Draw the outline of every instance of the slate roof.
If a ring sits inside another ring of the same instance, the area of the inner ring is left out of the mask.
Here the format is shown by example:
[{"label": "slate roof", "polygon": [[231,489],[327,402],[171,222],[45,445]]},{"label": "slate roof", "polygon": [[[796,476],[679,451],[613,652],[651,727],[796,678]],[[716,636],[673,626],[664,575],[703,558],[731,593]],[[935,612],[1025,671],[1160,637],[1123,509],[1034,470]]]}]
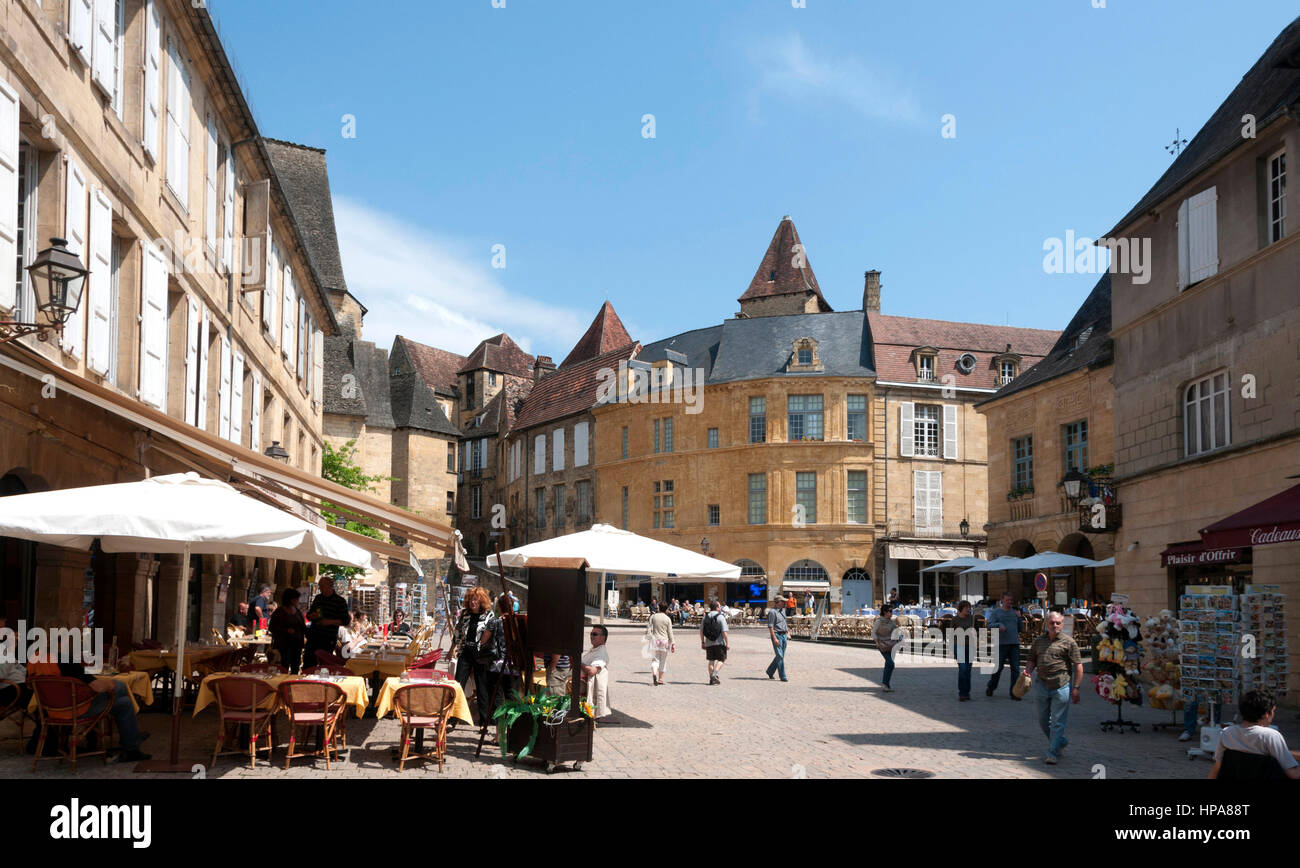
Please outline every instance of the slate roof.
[{"label": "slate roof", "polygon": [[[739,298],[740,302],[762,298],[811,292],[817,296],[820,311],[828,312],[833,310],[823,296],[792,219],[786,215],[777,227],[767,250],[748,288]],[[796,258],[795,245],[800,245],[799,267],[795,265]]]},{"label": "slate roof", "polygon": [[563,417],[589,410],[597,404],[597,395],[603,379],[598,375],[602,369],[617,370],[620,363],[635,357],[641,345],[634,342],[620,348],[559,368],[536,383],[518,413],[512,429],[524,429],[544,424]]},{"label": "slate roof", "polygon": [[338,415],[364,416],[367,426],[389,428],[395,427],[391,406],[387,351],[369,342],[355,340],[350,337],[325,337],[324,345],[323,413]]},{"label": "slate roof", "polygon": [[419,372],[425,383],[438,394],[450,397],[457,397],[459,393],[457,372],[466,361],[466,357],[441,349],[425,345],[399,335],[395,338],[394,355],[394,362],[399,363],[399,343],[402,355]]},{"label": "slate roof", "polygon": [[704,369],[706,381],[712,371],[719,348],[723,325],[720,324],[690,331],[646,345],[636,356],[636,360],[651,363],[663,360],[669,350],[684,354],[687,359],[686,366],[695,369]]},{"label": "slate roof", "polygon": [[426,385],[417,371],[391,376],[392,410],[395,427],[410,427],[458,437],[460,430],[450,422],[437,401],[433,390]]},{"label": "slate roof", "polygon": [[[869,331],[865,326],[865,314],[861,311],[730,319],[721,324],[717,350],[707,383],[716,383],[782,376],[791,378],[841,376],[875,377]],[[818,341],[818,354],[825,370],[816,372],[787,373],[785,369],[791,357],[794,339],[812,337]]]},{"label": "slate roof", "polygon": [[462,435],[469,438],[493,435],[502,435],[510,431],[515,424],[516,416],[534,386],[533,381],[514,378],[505,378],[503,387],[474,418],[468,421],[462,431]]},{"label": "slate roof", "polygon": [[[867,315],[875,351],[876,370],[882,381],[914,383],[917,377],[913,354],[916,349],[929,346],[939,350],[935,371],[937,377],[952,373],[958,388],[995,389],[997,372],[992,359],[1008,350],[1022,356],[1020,367],[1022,373],[1048,353],[1060,335],[1058,331],[892,316],[869,311]],[[958,359],[968,352],[976,358],[976,364],[969,374],[964,374],[957,366]]]},{"label": "slate roof", "polygon": [[534,358],[524,351],[506,334],[502,333],[485,340],[480,343],[456,372],[459,374],[481,369],[523,377],[533,377]]},{"label": "slate roof", "polygon": [[1256,130],[1262,130],[1300,102],[1300,16],[1285,28],[1247,73],[1155,184],[1107,235],[1114,236],[1207,168],[1247,141],[1243,136],[1243,115],[1252,114],[1256,119]]},{"label": "slate roof", "polygon": [[1100,279],[1045,358],[977,406],[992,402],[1083,368],[1097,368],[1112,364],[1114,360],[1114,344],[1110,335],[1111,323],[1111,277],[1108,271]]},{"label": "slate roof", "polygon": [[264,137],[262,141],[287,199],[293,219],[303,236],[309,261],[321,281],[322,289],[347,290],[340,256],[324,150]]},{"label": "slate roof", "polygon": [[610,302],[606,301],[585,333],[561,363],[560,368],[573,362],[582,361],[627,345],[633,342]]}]

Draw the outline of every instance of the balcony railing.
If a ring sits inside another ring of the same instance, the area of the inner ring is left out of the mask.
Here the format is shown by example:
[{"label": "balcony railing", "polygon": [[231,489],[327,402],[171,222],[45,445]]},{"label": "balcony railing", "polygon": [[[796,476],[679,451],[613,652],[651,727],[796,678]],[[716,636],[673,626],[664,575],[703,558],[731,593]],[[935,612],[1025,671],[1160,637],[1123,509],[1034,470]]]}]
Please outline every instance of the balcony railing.
[{"label": "balcony railing", "polygon": [[999,387],[1004,386],[1010,383],[1015,379],[1015,375],[998,375],[996,378],[996,385]]},{"label": "balcony railing", "polygon": [[[892,537],[963,540],[960,528],[960,521],[942,521],[928,524],[913,520],[891,519],[886,522],[886,535]],[[982,528],[971,524],[965,539],[985,539],[985,534]]]}]

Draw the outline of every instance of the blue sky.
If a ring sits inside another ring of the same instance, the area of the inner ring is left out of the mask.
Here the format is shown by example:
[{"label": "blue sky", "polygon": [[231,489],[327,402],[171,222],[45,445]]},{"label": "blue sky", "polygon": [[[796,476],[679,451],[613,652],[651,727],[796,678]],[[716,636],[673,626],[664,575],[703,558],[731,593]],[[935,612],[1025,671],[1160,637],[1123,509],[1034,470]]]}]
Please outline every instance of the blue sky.
[{"label": "blue sky", "polygon": [[[824,294],[835,309],[860,308],[863,270],[881,269],[885,314],[1062,329],[1097,278],[1043,272],[1045,239],[1104,233],[1139,199],[1173,159],[1164,148],[1179,127],[1189,139],[1297,11],[1292,1],[1165,0],[1021,0],[894,3],[845,0],[755,0],[507,0],[503,10],[486,1],[209,0],[264,134],[326,148],[348,286],[369,307],[364,336],[386,347],[396,333],[465,354],[482,338],[505,330],[530,351],[562,358],[607,298],[642,343],[732,317],[782,214],[792,215]],[[945,114],[956,116],[956,138],[941,136]],[[655,138],[643,138],[644,114],[655,115]],[[343,115],[355,116],[355,137],[345,137]],[[504,245],[505,268],[492,267],[497,244]]]}]

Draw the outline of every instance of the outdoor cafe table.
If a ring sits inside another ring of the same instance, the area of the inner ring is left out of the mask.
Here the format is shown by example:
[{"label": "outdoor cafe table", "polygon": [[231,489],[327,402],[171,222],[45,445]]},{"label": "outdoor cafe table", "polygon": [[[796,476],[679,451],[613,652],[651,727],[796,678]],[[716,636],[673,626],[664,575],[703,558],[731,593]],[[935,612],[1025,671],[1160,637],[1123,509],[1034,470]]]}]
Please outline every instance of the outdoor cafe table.
[{"label": "outdoor cafe table", "polygon": [[410,685],[445,685],[453,688],[456,695],[452,707],[451,717],[473,725],[470,708],[461,685],[453,679],[449,678],[440,681],[418,680],[403,680],[399,677],[390,677],[385,679],[378,698],[376,717],[382,718],[393,709],[393,697],[398,688]]},{"label": "outdoor cafe table", "polygon": [[364,678],[357,676],[337,676],[269,675],[262,673],[243,673],[226,672],[211,674],[202,680],[195,702],[194,711],[195,717],[205,707],[215,702],[215,691],[212,685],[214,680],[232,676],[253,677],[265,680],[277,695],[279,687],[284,682],[294,680],[320,680],[336,684],[345,694],[346,704],[352,707],[357,717],[362,717],[369,703],[369,698]]},{"label": "outdoor cafe table", "polygon": [[[177,654],[176,650],[147,649],[132,651],[129,657],[132,668],[139,670],[175,669]],[[221,646],[186,646],[185,651],[185,659],[187,666],[194,666],[205,660],[229,652],[229,647]]]},{"label": "outdoor cafe table", "polygon": [[378,673],[388,677],[400,676],[407,669],[408,653],[403,650],[391,650],[386,652],[357,654],[346,661],[346,667],[357,676],[367,677],[374,673]]},{"label": "outdoor cafe table", "polygon": [[[93,676],[99,681],[112,681],[124,683],[132,700],[134,710],[138,712],[141,700],[146,705],[151,705],[153,701],[153,695],[149,676],[147,672],[139,670],[109,674],[101,674]],[[37,710],[37,702],[34,695],[27,709],[33,713]]]}]

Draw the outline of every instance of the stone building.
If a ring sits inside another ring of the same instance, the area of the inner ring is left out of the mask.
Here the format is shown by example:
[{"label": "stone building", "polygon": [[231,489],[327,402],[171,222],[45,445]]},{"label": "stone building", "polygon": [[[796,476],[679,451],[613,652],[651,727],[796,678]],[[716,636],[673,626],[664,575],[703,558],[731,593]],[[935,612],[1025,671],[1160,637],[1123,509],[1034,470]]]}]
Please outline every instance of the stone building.
[{"label": "stone building", "polygon": [[[1300,241],[1300,185],[1286,183],[1300,148],[1300,18],[1277,37],[1166,171],[1109,234],[1113,238],[1151,241],[1150,268],[1146,275],[1121,268],[1114,276],[1112,335],[1115,343],[1115,471],[1123,517],[1116,541],[1116,590],[1129,594],[1134,607],[1144,613],[1175,605],[1179,592],[1189,584],[1277,584],[1294,600],[1300,593],[1300,541],[1275,542],[1265,533],[1256,544],[1212,552],[1201,545],[1201,529],[1292,487],[1300,470]],[[1290,689],[1300,684],[1292,613]]]},{"label": "stone building", "polygon": [[594,450],[598,427],[592,411],[602,382],[607,382],[638,353],[639,345],[631,339],[611,304],[606,301],[585,333],[555,371],[548,371],[542,356],[537,362],[538,379],[516,412],[504,445],[504,503],[508,525],[507,544],[514,546],[588,529],[597,515]]},{"label": "stone building", "polygon": [[[328,265],[311,252],[312,220],[294,201],[292,172],[281,176],[277,156],[296,147],[261,137],[205,7],[176,0],[70,3],[2,0],[0,18],[0,259],[17,264],[18,279],[0,284],[0,318],[31,322],[37,313],[24,268],[53,235],[65,238],[91,271],[82,303],[61,334],[44,343],[31,336],[0,344],[0,489],[4,494],[142,479],[148,474],[193,471],[231,481],[265,498],[321,520],[315,509],[323,498],[347,512],[436,545],[446,543],[447,530],[321,480],[323,339],[339,331],[326,294],[335,286]],[[97,624],[125,644],[150,635],[173,644],[175,587],[183,572],[190,574],[190,638],[222,625],[252,584],[305,585],[314,566],[247,558],[194,557],[186,570],[176,556],[108,555],[0,539],[0,598],[10,620],[78,619],[91,607]],[[286,452],[282,462],[262,454],[275,444]]]},{"label": "stone building", "polygon": [[[988,420],[988,556],[1026,557],[1047,550],[1102,561],[1115,555],[1115,513],[1095,521],[1094,502],[1104,509],[1118,500],[1114,476],[1114,344],[1111,335],[1111,276],[1106,273],[1096,285],[1044,359],[975,406]],[[1114,566],[1095,569],[1061,570],[1051,577],[1049,601],[1053,604],[1073,599],[1107,600],[1116,587]],[[1020,599],[1035,598],[1032,572],[989,573],[988,592],[995,597],[1008,589]],[[1069,502],[1062,481],[1072,469],[1088,476],[1079,504]]]},{"label": "stone building", "polygon": [[[743,567],[740,583],[644,583],[639,595],[763,603],[779,589],[830,595],[832,611],[843,605],[842,592],[853,607],[883,597],[883,578],[900,576],[899,562],[923,563],[972,551],[977,539],[963,540],[955,530],[963,516],[978,530],[985,520],[984,422],[970,407],[977,397],[991,393],[1009,342],[1026,367],[1047,351],[1056,333],[882,316],[879,272],[868,272],[861,310],[835,312],[824,298],[792,220],[782,221],[740,303],[738,317],[645,345],[633,358],[617,395],[605,395],[592,412],[601,436],[595,438],[597,520],[710,554]],[[938,405],[937,432],[917,424],[917,400]],[[953,367],[968,353],[976,359],[969,371]],[[920,595],[927,589],[919,582],[905,586]],[[935,437],[939,453],[930,455],[929,437]],[[910,437],[897,433],[906,419]],[[917,452],[917,430],[925,445]],[[944,440],[957,442],[945,453]]]}]

